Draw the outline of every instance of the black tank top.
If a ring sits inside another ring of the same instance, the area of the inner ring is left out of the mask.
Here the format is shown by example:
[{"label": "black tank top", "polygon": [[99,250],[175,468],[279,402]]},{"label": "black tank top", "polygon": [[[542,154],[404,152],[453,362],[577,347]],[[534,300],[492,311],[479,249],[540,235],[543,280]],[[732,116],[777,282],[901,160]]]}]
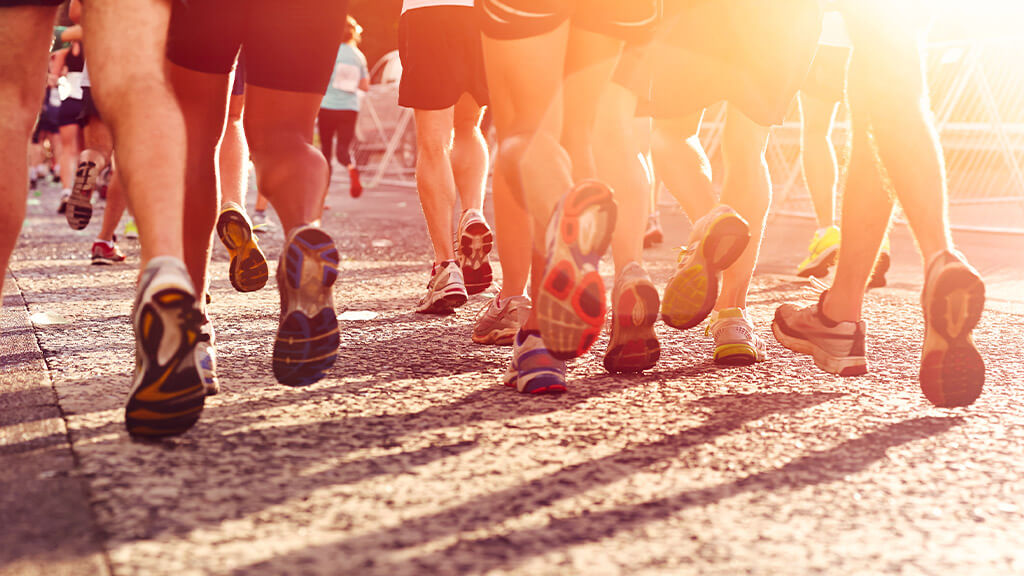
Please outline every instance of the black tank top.
[{"label": "black tank top", "polygon": [[[84,49],[80,43],[75,43],[69,50],[65,60],[65,64],[69,72],[82,72],[84,69],[85,60],[84,55]],[[79,53],[74,55],[74,46],[77,45]]]}]

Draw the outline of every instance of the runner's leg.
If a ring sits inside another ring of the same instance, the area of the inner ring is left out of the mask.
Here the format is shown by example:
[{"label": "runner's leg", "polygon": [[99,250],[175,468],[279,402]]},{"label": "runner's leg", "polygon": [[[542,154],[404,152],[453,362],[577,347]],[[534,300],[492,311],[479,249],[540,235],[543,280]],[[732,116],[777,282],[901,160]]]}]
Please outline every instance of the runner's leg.
[{"label": "runner's leg", "polygon": [[37,6],[0,7],[0,81],[0,174],[7,175],[0,179],[0,293],[10,257],[22,228],[26,207],[28,175],[27,150],[33,126],[38,115],[39,105],[44,93],[47,64],[47,46],[50,41],[57,8]]}]

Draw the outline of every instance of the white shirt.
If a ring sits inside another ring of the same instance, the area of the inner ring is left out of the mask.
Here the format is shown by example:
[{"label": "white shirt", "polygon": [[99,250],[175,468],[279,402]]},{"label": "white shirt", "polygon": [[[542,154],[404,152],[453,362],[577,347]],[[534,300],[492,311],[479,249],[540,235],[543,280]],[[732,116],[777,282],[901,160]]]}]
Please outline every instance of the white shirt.
[{"label": "white shirt", "polygon": [[410,10],[419,8],[441,6],[461,6],[472,7],[474,4],[474,0],[403,0],[402,13],[404,13]]}]

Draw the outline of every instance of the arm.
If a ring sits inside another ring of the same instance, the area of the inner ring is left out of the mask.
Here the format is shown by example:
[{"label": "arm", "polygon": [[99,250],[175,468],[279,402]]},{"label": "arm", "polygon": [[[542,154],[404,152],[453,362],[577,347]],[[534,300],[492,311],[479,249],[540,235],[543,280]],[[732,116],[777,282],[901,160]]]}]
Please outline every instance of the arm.
[{"label": "arm", "polygon": [[81,24],[76,24],[67,28],[61,32],[60,39],[62,42],[81,41],[83,36]]}]

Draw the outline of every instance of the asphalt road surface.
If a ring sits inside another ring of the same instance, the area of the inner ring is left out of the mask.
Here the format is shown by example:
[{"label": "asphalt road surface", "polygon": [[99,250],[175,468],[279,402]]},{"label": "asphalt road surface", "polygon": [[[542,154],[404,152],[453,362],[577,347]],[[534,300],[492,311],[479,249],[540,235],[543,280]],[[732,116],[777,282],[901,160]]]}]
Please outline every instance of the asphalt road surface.
[{"label": "asphalt road surface", "polygon": [[[956,238],[989,281],[989,306],[975,335],[987,366],[986,390],[969,409],[934,410],[921,395],[916,380],[922,338],[919,259],[905,229],[894,231],[891,285],[867,296],[869,375],[842,380],[776,344],[768,324],[778,303],[811,300],[806,284],[791,275],[812,232],[809,220],[772,220],[749,309],[769,347],[769,360],[752,368],[716,368],[709,339],[700,327],[683,333],[659,324],[663,353],[658,367],[639,377],[610,376],[600,366],[606,338],[570,367],[569,393],[555,397],[526,397],[500,384],[511,349],[473,345],[469,333],[486,297],[475,297],[453,317],[423,317],[412,312],[428,280],[429,245],[414,191],[397,188],[370,190],[359,200],[348,199],[343,181],[335,181],[324,224],[344,255],[336,293],[342,328],[341,356],[327,378],[308,388],[292,389],[275,383],[269,358],[279,309],[273,272],[282,242],[280,230],[261,239],[271,261],[271,283],[256,294],[235,293],[228,282],[226,252],[215,252],[211,310],[217,332],[221,394],[209,400],[200,422],[183,437],[158,443],[131,441],[122,423],[134,353],[129,316],[138,244],[122,240],[129,263],[110,267],[89,266],[88,253],[101,213],[85,232],[72,232],[55,212],[57,190],[35,197],[5,288],[0,331],[0,574],[232,575],[261,574],[1024,574],[1024,258],[1024,238],[964,234]],[[689,225],[678,211],[664,210],[667,243],[649,252],[649,269],[659,286],[667,280]]]}]

